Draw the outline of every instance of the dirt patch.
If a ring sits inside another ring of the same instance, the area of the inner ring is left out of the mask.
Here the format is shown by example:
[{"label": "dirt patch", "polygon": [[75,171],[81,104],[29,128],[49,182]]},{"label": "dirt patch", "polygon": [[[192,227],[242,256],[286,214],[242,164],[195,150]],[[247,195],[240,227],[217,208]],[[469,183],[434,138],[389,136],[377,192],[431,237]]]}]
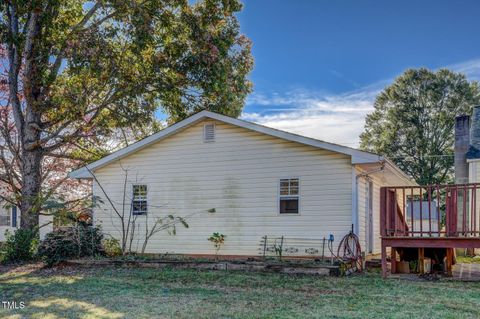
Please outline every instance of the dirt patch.
[{"label": "dirt patch", "polygon": [[31,263],[27,264],[18,264],[0,265],[0,274],[11,273],[11,274],[20,273],[30,273],[35,272],[41,269],[45,266],[44,265],[43,263]]}]

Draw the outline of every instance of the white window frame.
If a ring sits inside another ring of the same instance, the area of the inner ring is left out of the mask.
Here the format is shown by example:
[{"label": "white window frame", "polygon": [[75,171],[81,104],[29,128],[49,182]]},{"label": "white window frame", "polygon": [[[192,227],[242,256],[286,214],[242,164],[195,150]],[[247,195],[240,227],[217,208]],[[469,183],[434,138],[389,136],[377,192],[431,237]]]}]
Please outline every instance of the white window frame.
[{"label": "white window frame", "polygon": [[[298,177],[286,177],[278,179],[278,189],[277,210],[277,214],[283,216],[296,216],[300,215],[301,209],[301,191],[300,178]],[[290,192],[290,180],[295,180],[295,178],[298,182],[298,193],[295,195],[282,195],[281,192],[281,184],[282,180],[289,180],[289,194]],[[298,212],[296,213],[281,213],[281,200],[284,199],[293,199],[293,198],[297,199],[298,203]]]},{"label": "white window frame", "polygon": [[[147,184],[132,184],[132,215],[137,216],[141,216],[146,215],[148,214],[149,200],[149,188]],[[143,197],[145,198],[137,199],[135,197],[135,187],[137,187],[138,186],[144,186],[146,190],[146,195]],[[145,211],[141,211],[135,212],[134,209],[134,203],[137,201],[145,201],[146,203],[146,209]]]},{"label": "white window frame", "polygon": [[[216,138],[216,124],[213,122],[207,122],[209,123],[204,123],[203,128],[203,134],[202,139],[204,143],[211,143],[215,142]],[[206,127],[211,125],[212,127],[213,125],[213,139],[211,140],[207,140],[206,137]]]},{"label": "white window frame", "polygon": [[9,221],[8,225],[5,225],[1,224],[0,227],[13,227],[12,224],[13,220],[12,216],[13,218],[12,208],[8,208],[6,209],[2,207],[2,216],[8,217],[8,221]]}]

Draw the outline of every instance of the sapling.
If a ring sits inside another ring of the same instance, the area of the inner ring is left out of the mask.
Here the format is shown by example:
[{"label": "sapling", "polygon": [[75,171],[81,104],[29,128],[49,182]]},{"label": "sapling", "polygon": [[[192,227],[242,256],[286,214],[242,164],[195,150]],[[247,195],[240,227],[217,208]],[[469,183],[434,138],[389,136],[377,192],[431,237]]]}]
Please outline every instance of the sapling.
[{"label": "sapling", "polygon": [[226,235],[216,232],[214,232],[208,239],[209,241],[213,243],[215,250],[215,256],[218,261],[218,253],[224,244]]}]

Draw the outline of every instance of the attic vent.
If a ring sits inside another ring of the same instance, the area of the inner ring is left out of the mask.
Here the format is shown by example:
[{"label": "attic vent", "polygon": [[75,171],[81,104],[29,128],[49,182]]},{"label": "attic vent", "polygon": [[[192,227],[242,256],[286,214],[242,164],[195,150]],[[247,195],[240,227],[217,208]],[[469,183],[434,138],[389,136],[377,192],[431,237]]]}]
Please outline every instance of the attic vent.
[{"label": "attic vent", "polygon": [[213,124],[205,124],[204,127],[204,142],[211,142],[215,141],[215,125]]}]

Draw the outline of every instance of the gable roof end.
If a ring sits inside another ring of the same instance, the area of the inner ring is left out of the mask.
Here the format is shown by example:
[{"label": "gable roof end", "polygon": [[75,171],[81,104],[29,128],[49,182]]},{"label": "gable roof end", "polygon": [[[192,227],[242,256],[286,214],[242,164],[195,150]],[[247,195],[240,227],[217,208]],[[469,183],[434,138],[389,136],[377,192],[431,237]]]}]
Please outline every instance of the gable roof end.
[{"label": "gable roof end", "polygon": [[178,132],[206,118],[209,118],[254,131],[286,140],[295,142],[319,148],[334,152],[351,156],[351,160],[352,164],[374,163],[384,160],[384,158],[376,154],[371,153],[336,144],[323,141],[275,129],[250,122],[230,117],[216,113],[204,110],[189,117],[131,145],[117,151],[109,155],[86,166],[69,173],[69,177],[74,178],[92,178],[90,171],[93,171],[131,154]]}]

